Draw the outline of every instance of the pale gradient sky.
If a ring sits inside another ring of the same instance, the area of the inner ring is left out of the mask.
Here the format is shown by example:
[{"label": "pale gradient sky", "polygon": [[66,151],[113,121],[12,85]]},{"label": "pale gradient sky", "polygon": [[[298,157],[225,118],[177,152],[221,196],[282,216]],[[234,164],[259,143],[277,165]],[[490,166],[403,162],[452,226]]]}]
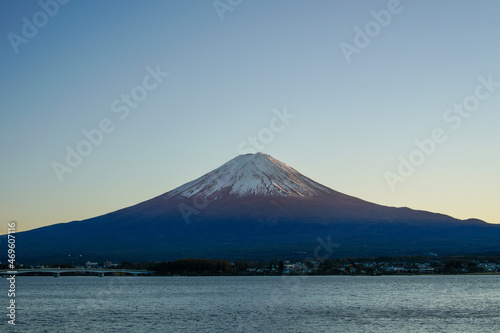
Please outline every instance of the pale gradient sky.
[{"label": "pale gradient sky", "polygon": [[[500,86],[455,130],[442,118],[445,111],[474,93],[480,76],[500,82],[499,1],[401,1],[397,13],[348,64],[339,45],[344,42],[354,45],[355,29],[375,20],[369,12],[387,9],[389,1],[279,1],[247,0],[223,14],[221,21],[211,1],[70,1],[45,21],[38,1],[6,1],[0,3],[0,87],[0,222],[17,221],[19,231],[62,222],[90,218],[147,200],[205,174],[238,155],[238,147],[249,135],[257,135],[274,117],[273,109],[284,109],[296,116],[262,150],[329,188],[376,203],[439,212],[462,219],[474,217],[500,224],[500,152]],[[414,140],[428,138],[434,128],[442,128],[448,137],[404,183],[398,183],[392,192],[383,173],[397,171],[400,155],[407,157],[416,147]],[[71,173],[63,174],[61,183],[52,169],[53,160],[65,164],[66,146],[75,147],[84,137],[81,130],[95,128],[107,117],[115,127]],[[111,108],[112,102],[142,83],[148,68],[158,67],[169,74],[123,121]],[[33,23],[33,14],[41,23],[37,33],[18,46],[17,54],[9,39],[9,32],[22,36],[23,16]]]}]

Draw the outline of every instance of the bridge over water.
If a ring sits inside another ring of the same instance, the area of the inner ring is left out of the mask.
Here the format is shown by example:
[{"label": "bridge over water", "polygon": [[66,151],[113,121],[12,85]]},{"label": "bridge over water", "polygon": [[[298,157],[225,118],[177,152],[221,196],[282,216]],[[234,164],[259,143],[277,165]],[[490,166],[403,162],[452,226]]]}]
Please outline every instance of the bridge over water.
[{"label": "bridge over water", "polygon": [[117,273],[128,274],[133,276],[144,275],[151,275],[156,273],[155,271],[143,270],[117,269],[86,268],[47,268],[39,269],[35,268],[33,269],[28,269],[6,270],[0,270],[0,275],[14,275],[12,274],[18,275],[32,273],[51,273],[55,277],[59,277],[63,273],[96,273],[99,277],[103,277],[107,273]]}]

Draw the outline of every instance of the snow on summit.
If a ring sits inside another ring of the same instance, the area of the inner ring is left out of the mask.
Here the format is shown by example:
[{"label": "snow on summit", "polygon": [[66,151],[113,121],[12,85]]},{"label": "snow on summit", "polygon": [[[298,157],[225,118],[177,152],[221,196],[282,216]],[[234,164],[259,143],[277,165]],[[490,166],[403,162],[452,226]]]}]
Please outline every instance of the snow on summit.
[{"label": "snow on summit", "polygon": [[267,196],[310,197],[323,193],[330,193],[333,191],[319,184],[304,176],[294,169],[268,155],[261,153],[241,155],[233,159],[216,169],[195,180],[185,184],[167,193],[167,197],[181,196],[187,198],[199,195],[207,197],[212,197],[216,199],[226,195],[241,197],[250,195],[261,196]]}]

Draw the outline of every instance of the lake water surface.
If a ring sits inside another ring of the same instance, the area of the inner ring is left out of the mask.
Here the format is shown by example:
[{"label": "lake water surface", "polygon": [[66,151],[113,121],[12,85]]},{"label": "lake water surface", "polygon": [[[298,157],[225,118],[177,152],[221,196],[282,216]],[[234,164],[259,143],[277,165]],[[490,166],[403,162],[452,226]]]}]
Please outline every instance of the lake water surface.
[{"label": "lake water surface", "polygon": [[17,277],[16,295],[17,311],[15,328],[7,324],[8,286],[6,279],[0,279],[1,307],[3,311],[0,332],[500,332],[500,275],[481,276],[390,276],[368,277],[331,276],[327,277],[105,277]]}]

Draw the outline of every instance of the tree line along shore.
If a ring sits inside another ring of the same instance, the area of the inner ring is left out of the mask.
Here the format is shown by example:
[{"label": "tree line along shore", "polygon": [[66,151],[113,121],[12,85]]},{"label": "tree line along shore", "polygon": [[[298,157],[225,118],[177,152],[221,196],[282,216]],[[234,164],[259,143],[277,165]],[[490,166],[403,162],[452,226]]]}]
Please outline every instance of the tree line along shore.
[{"label": "tree line along shore", "polygon": [[[488,274],[500,273],[500,256],[464,256],[436,257],[413,256],[409,257],[346,258],[332,259],[314,259],[299,261],[290,261],[277,259],[259,262],[242,260],[230,261],[219,259],[211,259],[189,258],[159,262],[142,262],[138,263],[126,262],[119,264],[113,264],[109,262],[101,263],[90,263],[75,265],[65,263],[57,264],[25,267],[21,266],[17,268],[104,268],[108,269],[107,275],[121,275],[121,272],[112,272],[113,269],[148,270],[156,272],[155,275],[164,276],[199,276],[278,275],[406,275],[429,274]],[[67,273],[67,275],[87,275],[91,272],[81,272]],[[45,275],[35,272],[28,275]],[[0,265],[1,269],[7,269],[6,265]]]}]

